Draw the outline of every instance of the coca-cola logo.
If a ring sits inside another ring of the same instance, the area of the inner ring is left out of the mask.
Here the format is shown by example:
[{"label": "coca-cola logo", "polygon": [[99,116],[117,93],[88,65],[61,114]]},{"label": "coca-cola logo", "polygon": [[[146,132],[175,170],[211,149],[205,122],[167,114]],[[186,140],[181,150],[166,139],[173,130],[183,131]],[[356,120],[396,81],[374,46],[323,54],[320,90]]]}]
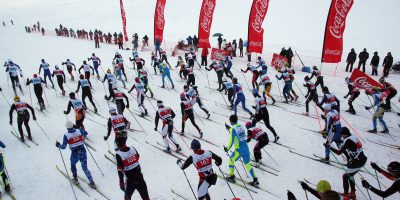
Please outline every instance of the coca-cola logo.
[{"label": "coca-cola logo", "polygon": [[214,8],[215,8],[215,4],[211,1],[207,0],[208,1],[205,1],[202,9],[204,14],[201,22],[200,23],[201,26],[204,31],[208,33],[210,30],[212,17]]},{"label": "coca-cola logo", "polygon": [[274,65],[276,69],[277,68],[280,67],[278,68],[284,67],[284,66],[286,62],[286,60],[281,58],[276,58],[273,62],[273,67]]},{"label": "coca-cola logo", "polygon": [[256,32],[260,33],[263,31],[262,26],[263,21],[268,9],[269,0],[256,0],[255,5],[255,12],[254,21],[250,23],[252,27]]},{"label": "coca-cola logo", "polygon": [[366,77],[357,77],[354,82],[355,83],[357,87],[369,90],[371,89],[373,85],[372,84],[368,82]]},{"label": "coca-cola logo", "polygon": [[353,3],[353,0],[336,0],[334,5],[336,13],[335,14],[333,24],[332,23],[329,27],[330,34],[334,37],[338,39],[342,38],[342,32],[343,28],[345,25],[345,18],[350,8]]},{"label": "coca-cola logo", "polygon": [[342,51],[338,50],[326,49],[325,52],[326,55],[330,55],[339,56],[342,54]]},{"label": "coca-cola logo", "polygon": [[249,44],[249,46],[256,47],[262,47],[262,42],[257,42],[251,41]]},{"label": "coca-cola logo", "polygon": [[165,20],[164,19],[164,12],[165,4],[164,4],[160,2],[159,4],[158,2],[156,9],[156,13],[157,17],[156,18],[156,22],[155,22],[158,29],[163,29],[164,27]]}]

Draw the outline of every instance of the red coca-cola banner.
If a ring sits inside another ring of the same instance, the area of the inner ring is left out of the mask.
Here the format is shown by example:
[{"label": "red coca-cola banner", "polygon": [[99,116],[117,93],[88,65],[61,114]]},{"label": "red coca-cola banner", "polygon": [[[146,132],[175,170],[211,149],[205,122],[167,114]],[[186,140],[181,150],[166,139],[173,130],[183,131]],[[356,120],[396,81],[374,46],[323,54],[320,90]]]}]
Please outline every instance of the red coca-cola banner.
[{"label": "red coca-cola banner", "polygon": [[120,0],[120,7],[121,13],[122,23],[124,35],[125,41],[128,41],[128,37],[126,29],[126,17],[124,9],[123,0]]},{"label": "red coca-cola banner", "polygon": [[271,63],[271,67],[272,65],[276,70],[280,69],[285,66],[285,65],[288,61],[289,60],[285,57],[281,56],[278,54],[274,53],[273,56]]},{"label": "red coca-cola banner", "polygon": [[211,55],[211,60],[221,60],[225,59],[225,56],[228,55],[229,55],[229,51],[225,50],[223,50],[216,48],[212,48]]},{"label": "red coca-cola banner", "polygon": [[160,42],[160,44],[163,40],[164,24],[165,26],[164,12],[166,1],[167,0],[157,0],[154,17],[154,42],[157,40],[161,41]]},{"label": "red coca-cola banner", "polygon": [[332,0],[332,1],[328,15],[326,24],[322,56],[321,62],[330,63],[337,63],[341,61],[342,54],[343,48],[343,36],[345,28],[346,22],[346,18],[355,0]]},{"label": "red coca-cola banner", "polygon": [[249,52],[262,53],[263,45],[263,36],[264,30],[262,27],[263,22],[265,17],[266,16],[269,4],[269,0],[253,0],[252,8],[251,9],[249,18],[248,31],[248,50]]},{"label": "red coca-cola banner", "polygon": [[200,48],[211,48],[210,42],[209,41],[210,31],[212,23],[214,10],[216,5],[216,0],[203,0],[199,18],[198,37],[199,41],[198,46]]},{"label": "red coca-cola banner", "polygon": [[366,74],[360,70],[355,68],[350,77],[350,79],[354,84],[355,82],[355,86],[361,89],[363,89],[367,91],[368,93],[372,94],[372,87],[375,86],[383,89],[383,86]]}]

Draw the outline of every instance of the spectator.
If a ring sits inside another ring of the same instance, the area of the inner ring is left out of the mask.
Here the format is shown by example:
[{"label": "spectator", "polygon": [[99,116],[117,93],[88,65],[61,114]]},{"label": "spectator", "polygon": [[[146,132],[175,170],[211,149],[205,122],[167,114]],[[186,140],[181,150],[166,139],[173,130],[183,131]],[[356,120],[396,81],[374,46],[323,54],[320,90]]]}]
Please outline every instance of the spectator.
[{"label": "spectator", "polygon": [[286,55],[285,56],[288,60],[289,67],[293,66],[292,65],[292,59],[294,55],[292,50],[290,46],[286,51]]},{"label": "spectator", "polygon": [[369,53],[367,51],[365,47],[364,49],[361,53],[360,51],[358,58],[359,58],[359,61],[358,68],[359,70],[362,64],[363,68],[362,70],[365,74],[365,69],[366,61],[367,61],[369,57]]},{"label": "spectator", "polygon": [[386,57],[384,59],[382,65],[384,67],[383,74],[384,77],[388,77],[390,69],[391,69],[393,62],[393,58],[391,54],[391,52],[388,52]]},{"label": "spectator", "polygon": [[94,35],[95,44],[95,48],[100,48],[99,45],[99,36],[97,32],[95,32]]},{"label": "spectator", "polygon": [[237,43],[235,38],[232,43],[232,54],[231,52],[232,57],[236,57]]},{"label": "spectator", "polygon": [[113,37],[115,46],[116,44],[117,46],[117,36],[118,36],[116,32],[114,32]]},{"label": "spectator", "polygon": [[246,53],[248,60],[248,62],[251,62],[251,52],[248,51],[248,47],[246,47]]},{"label": "spectator", "polygon": [[[350,53],[348,55],[346,60],[347,64],[346,68],[346,72],[352,72],[353,66],[356,60],[357,56],[357,54],[355,52],[354,48],[352,48]],[[350,70],[349,68],[350,65]]]},{"label": "spectator", "polygon": [[123,46],[123,36],[121,32],[118,36],[118,48],[120,49],[124,49]]},{"label": "spectator", "polygon": [[112,42],[112,36],[110,32],[108,34],[108,43],[111,44]]},{"label": "spectator", "polygon": [[147,35],[146,34],[143,38],[143,46],[149,46],[148,41],[149,39]]},{"label": "spectator", "polygon": [[225,50],[227,50],[227,44],[226,39],[223,39],[222,45],[222,49]]},{"label": "spectator", "polygon": [[218,39],[218,45],[219,49],[221,49],[222,41],[221,35],[220,37],[219,35],[217,41]]},{"label": "spectator", "polygon": [[161,43],[158,38],[157,40],[156,38],[155,45],[155,52],[156,56],[158,51],[159,57],[160,59],[161,57],[161,51],[160,53],[161,47]]},{"label": "spectator", "polygon": [[186,39],[188,43],[189,46],[190,44],[190,47],[193,47],[193,38],[189,35]]},{"label": "spectator", "polygon": [[208,53],[209,55],[208,48],[202,48],[201,57],[201,66],[203,66],[203,63],[206,67],[208,66],[207,61]]},{"label": "spectator", "polygon": [[370,64],[372,67],[372,76],[378,76],[378,71],[377,69],[379,65],[380,57],[378,56],[378,52],[374,52],[374,54],[371,60]]},{"label": "spectator", "polygon": [[90,40],[93,40],[93,33],[90,29],[89,34]]},{"label": "spectator", "polygon": [[137,51],[138,47],[138,36],[136,32],[133,36],[132,42],[133,46],[133,51]]},{"label": "spectator", "polygon": [[198,51],[198,45],[199,41],[196,35],[194,35],[193,40],[193,45],[196,52]]},{"label": "spectator", "polygon": [[287,52],[285,48],[283,46],[279,55],[285,57],[286,57],[286,52]]},{"label": "spectator", "polygon": [[41,31],[43,37],[45,34],[45,30],[42,26]]},{"label": "spectator", "polygon": [[[100,42],[103,43],[103,39],[102,35],[103,35],[102,31],[99,30],[98,33]],[[88,39],[88,38],[87,37],[87,39]]]},{"label": "spectator", "polygon": [[[14,24],[13,20],[10,20],[12,26],[13,24],[14,26]],[[38,26],[38,28],[39,28],[39,27]]]},{"label": "spectator", "polygon": [[238,56],[243,57],[243,41],[241,37],[239,40],[239,47],[240,55]]}]

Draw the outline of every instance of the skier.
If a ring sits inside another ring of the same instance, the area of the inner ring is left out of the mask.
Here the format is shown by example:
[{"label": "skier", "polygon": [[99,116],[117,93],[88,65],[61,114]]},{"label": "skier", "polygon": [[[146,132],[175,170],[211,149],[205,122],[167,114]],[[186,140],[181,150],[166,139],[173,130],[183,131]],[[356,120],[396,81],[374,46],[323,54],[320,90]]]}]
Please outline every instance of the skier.
[{"label": "skier", "polygon": [[258,58],[258,67],[261,67],[262,71],[261,71],[263,75],[267,74],[268,70],[268,67],[265,63],[265,62],[261,57],[260,55]]},{"label": "skier", "polygon": [[151,54],[151,65],[153,65],[155,75],[157,75],[157,69],[161,63],[156,54],[155,55],[153,51]]},{"label": "skier", "polygon": [[191,66],[189,65],[187,69],[186,67],[187,73],[187,80],[186,85],[194,86],[195,84],[195,75],[193,70],[193,66]]},{"label": "skier", "polygon": [[98,69],[101,64],[101,61],[99,57],[97,57],[93,52],[92,55],[90,58],[87,58],[88,61],[92,60],[93,66],[97,76],[97,79],[101,79],[100,78],[99,74]]},{"label": "skier", "polygon": [[328,87],[324,86],[322,89],[322,91],[324,95],[322,99],[318,104],[319,107],[322,108],[321,106],[325,103],[326,104],[330,104],[332,108],[333,109],[340,113],[340,102],[337,97],[333,94],[331,94]]},{"label": "skier", "polygon": [[252,92],[254,97],[255,104],[254,109],[255,107],[255,115],[253,120],[252,123],[255,126],[257,122],[263,120],[265,125],[271,132],[274,136],[275,139],[274,140],[275,144],[279,139],[279,137],[276,133],[275,129],[270,125],[269,114],[266,104],[266,100],[258,94],[258,90],[254,89]]},{"label": "skier", "polygon": [[138,71],[142,69],[143,68],[145,64],[145,60],[142,58],[141,58],[137,55],[135,55],[133,59],[129,58],[131,62],[134,61],[133,64],[134,64],[134,70],[136,65],[136,70]]},{"label": "skier", "polygon": [[346,76],[345,80],[348,85],[349,92],[344,96],[345,100],[350,94],[350,97],[348,101],[349,109],[345,111],[348,112],[351,114],[355,115],[356,113],[353,106],[353,102],[360,94],[360,89],[355,86],[354,82],[353,82],[347,77]]},{"label": "skier", "polygon": [[[387,111],[386,106],[383,102],[385,98],[385,95],[380,92],[380,88],[375,86],[372,86],[372,91],[375,93],[373,94],[374,100],[374,105],[372,106],[365,106],[365,109],[368,110],[374,107],[375,112],[372,119],[373,123],[373,129],[368,131],[368,132],[373,133],[377,133],[377,120],[378,118],[380,122],[384,129],[384,130],[379,133],[389,133],[389,131],[385,122],[383,119],[384,113]],[[367,95],[369,95],[368,92]]]},{"label": "skier", "polygon": [[233,78],[233,97],[232,102],[234,99],[234,102],[233,107],[235,115],[237,114],[237,106],[238,106],[240,102],[242,106],[242,109],[248,113],[249,113],[250,117],[251,118],[255,117],[254,116],[252,112],[247,108],[245,104],[246,100],[245,96],[242,89],[242,86],[238,83],[237,78]]},{"label": "skier", "polygon": [[[128,98],[123,92],[119,91],[117,85],[113,85],[112,88],[113,90],[112,95],[108,96],[110,97],[105,96],[105,99],[109,101],[112,98],[116,105],[117,110],[119,114],[123,115],[123,113],[125,109],[125,107],[128,109],[129,109],[129,102]],[[125,106],[124,99],[125,99],[127,103],[126,106]]]},{"label": "skier", "polygon": [[117,64],[118,64],[121,71],[125,78],[125,81],[127,81],[127,77],[125,71],[124,65],[124,61],[121,54],[118,52],[116,52],[115,57],[114,55],[113,62],[115,59],[116,63]]},{"label": "skier", "polygon": [[143,83],[145,87],[145,95],[149,90],[150,94],[150,96],[152,99],[154,95],[152,91],[149,86],[148,74],[146,70],[142,69],[138,70],[138,76]]},{"label": "skier", "polygon": [[270,98],[271,98],[273,102],[272,101],[272,105],[274,105],[276,101],[270,93],[270,92],[272,88],[272,83],[268,75],[267,74],[266,72],[265,74],[263,74],[260,78],[261,81],[260,81],[259,85],[263,85],[264,86],[263,95],[262,95],[265,100],[266,98],[265,94],[266,95]]},{"label": "skier", "polygon": [[48,63],[46,63],[44,59],[41,59],[41,63],[39,69],[39,73],[38,73],[40,76],[41,70],[43,67],[44,75],[44,81],[47,88],[47,79],[48,77],[52,85],[53,90],[54,89],[54,85],[51,77],[50,66]]},{"label": "skier", "polygon": [[234,163],[241,158],[242,158],[246,168],[249,172],[253,179],[254,180],[250,184],[258,187],[259,183],[254,170],[251,165],[250,158],[250,154],[248,146],[246,141],[247,137],[246,132],[244,127],[238,123],[238,117],[235,115],[231,115],[229,118],[230,124],[233,126],[231,127],[225,124],[226,128],[230,131],[230,139],[228,145],[224,149],[225,152],[229,152],[233,144],[235,149],[231,155],[229,161],[229,166],[230,176],[226,179],[231,182],[235,182],[235,178],[234,171],[235,165]]},{"label": "skier", "polygon": [[6,68],[6,72],[9,72],[9,74],[12,85],[13,90],[16,96],[16,86],[18,86],[21,92],[22,94],[23,92],[21,85],[19,81],[18,72],[21,78],[22,77],[23,77],[22,71],[20,67],[16,64],[14,63],[9,59],[4,65]]},{"label": "skier", "polygon": [[232,65],[232,57],[231,59],[230,55],[226,55],[225,57],[224,64],[225,62],[224,69],[225,75],[231,79],[233,78],[233,75],[231,71]]},{"label": "skier", "polygon": [[220,92],[223,92],[221,91],[225,90],[225,94],[227,94],[229,103],[231,104],[227,106],[229,107],[233,107],[233,98],[234,94],[233,85],[232,83],[227,81],[227,78],[224,77],[222,80],[223,82],[222,88],[217,90]]},{"label": "skier", "polygon": [[181,105],[180,103],[182,118],[182,125],[181,134],[183,135],[185,131],[185,123],[187,119],[191,119],[190,120],[192,124],[197,130],[199,133],[201,139],[203,135],[203,133],[196,123],[195,120],[194,115],[193,106],[196,102],[196,99],[193,99],[189,100],[186,96],[184,92],[183,91],[180,95]]},{"label": "skier", "polygon": [[73,69],[76,71],[76,67],[75,64],[70,61],[70,59],[67,59],[66,62],[62,62],[62,65],[66,65],[68,73],[69,73],[72,81],[74,81],[74,77],[72,73]]},{"label": "skier", "polygon": [[302,85],[305,87],[307,87],[307,94],[305,95],[306,101],[305,103],[306,107],[306,113],[304,115],[308,116],[309,114],[309,102],[312,101],[317,105],[318,103],[318,96],[315,84],[312,82],[308,76],[305,76],[304,78],[305,84]]},{"label": "skier", "polygon": [[58,85],[62,92],[62,95],[65,96],[65,89],[64,91],[63,83],[66,83],[65,74],[63,70],[59,69],[58,65],[55,65],[55,70],[53,70],[53,72],[52,77],[56,76],[57,81]]},{"label": "skier", "polygon": [[118,170],[119,184],[121,190],[124,191],[124,200],[130,200],[135,190],[138,190],[140,197],[144,200],[150,200],[149,196],[147,186],[142,174],[141,169],[139,162],[140,156],[137,150],[132,146],[130,147],[126,146],[126,140],[121,139],[117,139],[116,141],[118,148],[116,152],[117,170]]},{"label": "skier", "polygon": [[192,86],[184,85],[184,91],[186,95],[186,97],[190,100],[195,100],[195,101],[203,111],[207,114],[207,118],[211,117],[209,112],[203,103],[200,97],[199,93],[197,89],[197,86]]},{"label": "skier", "polygon": [[312,74],[310,78],[310,80],[314,77],[316,77],[317,81],[316,79],[315,85],[316,87],[320,85],[321,89],[324,87],[323,75],[322,77],[321,72],[322,71],[318,70],[319,69],[315,66],[313,66],[313,70]]},{"label": "skier", "polygon": [[170,70],[167,64],[166,63],[162,63],[158,66],[159,68],[161,74],[162,72],[162,84],[163,82],[162,88],[165,88],[165,78],[166,76],[169,80],[172,86],[171,90],[172,89],[174,89],[174,84],[170,75]]},{"label": "skier", "polygon": [[94,68],[88,64],[87,63],[86,61],[83,61],[83,63],[79,69],[78,68],[78,73],[81,74],[81,69],[83,69],[84,73],[84,78],[88,80],[90,84],[90,68],[92,71],[92,75],[94,75]]},{"label": "skier", "polygon": [[127,92],[129,93],[133,91],[133,89],[136,89],[137,94],[136,95],[137,99],[138,107],[141,113],[141,115],[139,116],[143,117],[146,115],[148,115],[148,112],[144,104],[144,100],[146,95],[145,94],[145,87],[144,83],[142,83],[139,77],[136,77],[135,80],[135,82],[131,89]]},{"label": "skier", "polygon": [[114,68],[114,74],[118,80],[120,80],[123,84],[124,88],[126,87],[125,83],[122,77],[123,72],[122,65],[119,64],[114,61],[112,61],[112,64]]},{"label": "skier", "polygon": [[114,107],[110,107],[109,110],[110,116],[108,120],[107,127],[107,134],[108,135],[104,136],[104,140],[107,140],[110,136],[111,130],[113,130],[115,134],[115,138],[114,142],[115,146],[115,150],[117,150],[118,149],[117,140],[121,140],[125,142],[126,142],[127,138],[127,131],[130,127],[130,123],[122,114],[118,114],[116,108]]},{"label": "skier", "polygon": [[42,98],[43,90],[42,83],[45,83],[40,76],[39,78],[37,74],[34,74],[32,79],[29,79],[28,77],[26,84],[28,86],[32,83],[34,88],[34,92],[37,98],[39,106],[40,106],[40,109],[42,112],[44,108],[45,110],[45,106],[43,96]]},{"label": "skier", "polygon": [[171,69],[171,67],[170,63],[169,63],[167,58],[166,51],[162,49],[160,49],[160,62],[163,63],[163,62],[167,63],[170,69]]},{"label": "skier", "polygon": [[362,180],[362,186],[369,190],[370,190],[379,196],[385,198],[390,196],[400,191],[400,163],[396,161],[392,161],[394,162],[389,163],[387,167],[387,171],[384,170],[379,167],[376,163],[372,162],[371,163],[372,168],[382,174],[387,178],[393,181],[394,181],[394,183],[384,191],[383,191],[372,186],[365,180]]},{"label": "skier", "polygon": [[71,108],[74,110],[75,114],[75,124],[76,128],[80,129],[85,130],[83,123],[83,122],[85,118],[87,108],[80,100],[76,99],[75,93],[71,92],[69,95],[70,100],[67,106],[67,110],[63,112],[66,115],[70,114]]},{"label": "skier", "polygon": [[18,130],[20,135],[20,139],[23,143],[25,141],[22,126],[22,124],[24,124],[27,132],[28,134],[28,139],[32,141],[32,138],[29,124],[30,116],[28,110],[28,109],[31,110],[32,115],[34,120],[36,121],[36,118],[34,110],[29,104],[22,101],[21,101],[19,96],[15,96],[14,98],[14,102],[11,106],[9,112],[9,116],[10,120],[9,122],[11,126],[12,124],[13,115],[14,109],[17,113]]},{"label": "skier", "polygon": [[290,93],[290,92],[292,88],[292,81],[289,74],[286,69],[285,67],[282,67],[281,71],[280,69],[281,75],[281,76],[277,77],[279,76],[275,75],[278,80],[284,79],[285,84],[283,88],[283,92],[282,92],[285,99],[285,102],[283,103],[288,103],[288,97],[290,97],[292,102],[293,98]]},{"label": "skier", "polygon": [[[303,189],[304,190],[309,192],[319,199],[332,200],[341,200],[341,197],[339,193],[335,191],[331,190],[331,186],[329,182],[325,180],[321,180],[317,183],[316,188],[317,189],[312,188],[306,183],[304,181],[300,181],[301,186]],[[289,197],[289,200],[291,200],[294,198],[290,199]],[[347,199],[342,199],[345,200],[349,200]]]},{"label": "skier", "polygon": [[158,99],[157,104],[158,110],[157,110],[155,118],[155,126],[154,131],[159,131],[157,130],[159,119],[161,119],[163,124],[161,134],[162,135],[165,146],[167,147],[166,152],[170,153],[171,151],[168,142],[167,136],[173,142],[176,147],[177,151],[181,151],[181,148],[173,136],[172,132],[174,128],[173,125],[173,119],[176,116],[172,109],[164,106],[162,101]]},{"label": "skier", "polygon": [[[288,63],[286,63],[285,66],[288,73],[293,84],[295,78],[294,76],[295,72],[294,68],[289,66],[291,65]],[[293,88],[293,86],[290,91],[291,91],[294,96],[294,101],[297,101],[298,97],[298,96],[295,92]]]},{"label": "skier", "polygon": [[384,59],[382,63],[382,65],[384,68],[383,73],[383,77],[388,77],[390,69],[391,69],[393,62],[393,58],[391,54],[391,52],[388,52]]},{"label": "skier", "polygon": [[[340,132],[343,139],[343,144],[339,150],[332,147],[329,147],[331,151],[338,155],[344,154],[348,163],[345,165],[347,169],[343,175],[343,187],[344,191],[343,196],[352,199],[356,199],[354,175],[366,164],[367,158],[363,151],[362,144],[359,138],[351,133],[347,127],[343,127]],[[349,194],[349,183],[351,190]]]},{"label": "skier", "polygon": [[[8,193],[12,192],[11,191],[9,179],[5,170],[6,169],[5,164],[5,160],[4,156],[2,152],[0,152],[0,175],[2,179],[4,186],[5,191]],[[2,142],[0,140],[0,147],[4,149],[7,146]],[[1,196],[1,191],[0,193],[0,198]]]},{"label": "skier", "polygon": [[261,129],[255,126],[252,122],[249,121],[245,123],[245,127],[247,128],[247,138],[246,142],[248,143],[253,139],[257,141],[256,145],[254,147],[253,152],[255,160],[256,166],[259,166],[262,161],[261,162],[262,156],[261,149],[266,146],[269,142],[268,134]]},{"label": "skier", "polygon": [[379,80],[379,84],[380,82],[383,86],[383,91],[387,93],[388,94],[386,98],[386,105],[385,105],[387,110],[390,111],[391,111],[391,104],[390,100],[397,95],[397,91],[393,85],[387,82],[386,81],[384,77],[381,77]]},{"label": "skier", "polygon": [[64,135],[62,145],[60,142],[56,141],[56,147],[60,149],[64,149],[69,145],[71,152],[71,159],[70,157],[71,165],[71,169],[73,177],[72,181],[75,186],[79,184],[76,165],[78,161],[81,162],[82,169],[89,181],[89,186],[94,189],[96,189],[96,186],[94,182],[91,174],[87,166],[87,156],[85,146],[85,139],[88,134],[87,132],[81,129],[75,129],[73,124],[71,121],[67,121],[66,124],[67,131]]},{"label": "skier", "polygon": [[358,58],[359,58],[358,69],[360,69],[362,65],[362,70],[365,74],[365,69],[366,61],[367,61],[369,57],[369,53],[367,51],[365,47],[362,52],[359,53]]},{"label": "skier", "polygon": [[106,74],[104,76],[102,83],[105,84],[103,83],[107,80],[108,83],[109,97],[106,98],[110,99],[114,96],[113,90],[112,86],[117,84],[116,79],[114,75],[115,74],[112,74],[110,69],[107,69]]},{"label": "skier", "polygon": [[185,62],[180,55],[179,57],[178,55],[177,64],[175,67],[178,68],[179,66],[179,75],[181,79],[184,79],[182,76],[183,73],[185,68]]},{"label": "skier", "polygon": [[325,148],[325,158],[322,159],[323,162],[329,163],[329,161],[330,147],[333,142],[335,142],[337,147],[341,148],[342,144],[341,135],[341,128],[340,115],[336,110],[332,109],[331,105],[329,104],[324,104],[323,106],[325,117],[326,115],[327,121],[326,127],[325,131],[326,141],[324,144]]},{"label": "skier", "polygon": [[217,75],[219,87],[218,86],[218,90],[222,89],[223,85],[223,72],[224,74],[223,70],[223,66],[220,64],[216,62],[218,61],[213,60],[210,66],[209,67],[208,69],[206,65],[205,68],[208,71],[212,71],[210,70],[214,69]]},{"label": "skier", "polygon": [[207,189],[211,186],[216,184],[217,179],[217,175],[213,172],[212,161],[213,159],[218,167],[222,164],[222,158],[210,151],[201,149],[201,145],[198,140],[194,139],[191,143],[191,148],[194,153],[182,163],[182,160],[178,159],[177,162],[178,166],[183,170],[184,170],[188,167],[193,164],[196,168],[198,172],[199,177],[199,181],[197,194],[199,200],[207,200],[211,199]]},{"label": "skier", "polygon": [[85,79],[84,75],[82,73],[80,76],[80,79],[78,83],[77,90],[76,89],[75,93],[78,93],[80,88],[82,87],[82,99],[84,107],[87,107],[85,101],[86,97],[88,97],[90,101],[94,108],[94,112],[97,113],[97,109],[95,103],[94,104],[93,99],[91,91],[92,86],[89,80]]},{"label": "skier", "polygon": [[241,69],[242,74],[243,73],[247,73],[250,70],[253,74],[252,79],[252,83],[251,81],[253,89],[257,89],[258,91],[259,87],[259,84],[258,86],[257,80],[259,76],[258,66],[253,66],[249,63],[248,62],[247,67],[245,70]]}]

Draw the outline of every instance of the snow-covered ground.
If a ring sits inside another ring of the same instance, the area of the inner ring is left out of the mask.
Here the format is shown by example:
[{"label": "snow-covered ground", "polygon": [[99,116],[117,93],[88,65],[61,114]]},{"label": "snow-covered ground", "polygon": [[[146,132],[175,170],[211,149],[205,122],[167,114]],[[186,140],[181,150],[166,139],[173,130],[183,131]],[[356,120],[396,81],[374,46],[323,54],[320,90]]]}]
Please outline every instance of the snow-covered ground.
[{"label": "snow-covered ground", "polygon": [[[25,1],[0,1],[0,19],[13,18],[16,26],[0,27],[0,61],[11,59],[22,67],[25,78],[37,73],[41,58],[45,59],[53,67],[69,58],[78,65],[94,52],[102,59],[104,69],[111,68],[111,62],[117,46],[101,44],[101,49],[94,49],[94,42],[34,34],[26,34],[23,27],[40,20],[42,25],[51,30],[60,23],[75,28],[99,28],[108,32],[120,29],[119,3],[104,0],[68,1],[29,0]],[[2,112],[0,123],[2,129],[0,139],[8,146],[5,150],[6,163],[17,199],[74,199],[69,184],[56,170],[55,165],[62,167],[62,162],[55,144],[56,139],[60,141],[65,130],[64,123],[66,119],[63,112],[66,108],[68,98],[60,96],[60,91],[45,89],[49,106],[47,115],[36,110],[37,121],[50,137],[46,137],[36,123],[30,121],[33,137],[41,146],[36,146],[28,142],[32,148],[26,148],[10,134],[11,127],[8,123],[8,115],[9,105],[2,98],[0,105]],[[295,1],[281,1],[287,4],[271,1],[269,15],[264,26],[266,30],[266,46],[272,46],[264,57],[269,63],[272,51],[276,51],[282,46],[291,45],[295,50],[302,49],[310,54],[303,61],[308,65],[318,64],[318,57],[329,2],[309,1],[302,3]],[[276,165],[264,152],[263,162],[280,170],[277,177],[256,169],[261,186],[286,199],[286,190],[292,190],[299,199],[305,199],[304,194],[297,180],[305,178],[315,183],[322,178],[328,180],[335,190],[342,192],[342,170],[292,154],[285,148],[271,143],[265,149],[279,165]],[[170,192],[171,188],[184,195],[189,199],[193,198],[184,176],[176,164],[176,159],[146,144],[145,140],[151,143],[161,142],[161,136],[153,130],[154,124],[139,117],[135,116],[146,132],[128,133],[138,141],[129,138],[128,143],[134,145],[141,155],[140,163],[149,191],[151,199],[171,199],[177,197]],[[344,111],[347,107],[347,101],[341,98],[348,92],[344,79],[348,75],[339,67],[336,77],[332,76],[334,67],[324,67],[325,83],[342,101],[343,118],[352,125],[364,140],[363,144],[369,162],[373,161],[383,166],[394,160],[399,160],[400,155],[398,151],[370,143],[367,139],[380,140],[394,144],[399,144],[400,130],[397,125],[398,117],[393,113],[385,113],[385,119],[394,138],[366,133],[372,126],[371,117],[364,107],[369,101],[364,94],[354,103],[358,116],[350,115]],[[345,45],[345,49],[354,46],[361,50],[368,41],[367,46],[384,52],[391,48],[393,52],[400,52],[396,46],[395,28],[389,32],[386,27],[397,18],[395,12],[383,12],[378,3],[374,1],[360,5],[356,3],[350,14],[346,35],[350,38]],[[315,130],[320,128],[317,120],[289,112],[270,105],[269,110],[272,125],[280,136],[280,143],[293,147],[296,151],[309,155],[315,154],[322,155],[324,138],[314,133],[298,127],[303,127]],[[102,137],[106,134],[106,120],[95,115],[87,116],[103,125],[100,125],[85,119],[85,126],[89,133],[89,137],[97,151],[92,153],[105,175],[103,177],[89,157],[89,168],[98,187],[112,199],[122,199],[123,195],[119,188],[116,167],[104,157],[108,148]],[[167,3],[165,14],[167,19],[166,34],[167,40],[174,41],[196,32],[200,0],[184,8],[178,9],[186,1],[176,0]],[[244,35],[250,2],[230,1],[218,1],[214,23],[213,32],[223,32],[230,38]],[[129,33],[138,32],[140,37],[145,33],[151,36],[154,1],[125,1],[125,7],[127,12]],[[214,141],[220,148],[202,142],[203,148],[212,150],[224,159],[222,170],[228,171],[227,158],[224,154],[222,146],[227,144],[228,135],[223,124],[229,120],[212,112],[211,118],[219,124],[199,118],[195,119],[205,134],[203,138]],[[229,115],[230,111],[214,102],[224,103],[219,93],[209,91],[205,86],[207,82],[204,70],[196,71],[196,81],[207,108],[215,112]],[[180,130],[179,94],[153,85],[161,85],[161,76],[154,76],[149,80],[157,98],[164,100],[165,104],[173,108],[178,115],[175,121],[176,127]],[[108,118],[108,107],[103,97],[105,93],[101,83],[93,79],[94,95],[100,114]],[[212,199],[228,199],[232,197],[226,183],[219,179],[216,186],[209,188]],[[234,74],[244,86],[249,106],[253,104],[253,99],[242,75],[238,70],[245,67],[247,60],[236,58],[234,62]],[[13,94],[12,89],[7,87],[6,73],[2,72],[0,84],[8,101],[12,102]],[[103,199],[99,194],[83,185],[90,194],[90,198],[76,189],[79,199]],[[198,179],[195,169],[191,166],[186,172],[193,186],[196,187]],[[250,199],[248,193],[243,189],[233,185],[234,193],[243,199]],[[170,71],[178,91],[182,91],[183,83],[179,81],[177,70]],[[254,199],[278,199],[260,190],[257,194],[252,194]],[[379,30],[371,29],[368,23],[361,21],[370,21],[373,16],[382,17],[384,22],[376,22],[374,26]],[[190,151],[184,143],[190,144],[190,140],[175,136],[182,146],[184,153],[188,155]],[[319,26],[307,26],[310,32],[302,31],[306,20],[318,20]],[[380,14],[368,15],[360,20],[356,13],[371,13],[362,9],[379,10]],[[304,107],[278,104],[300,114],[305,111]],[[302,81],[305,74],[300,72],[296,76],[296,82],[304,93]],[[208,73],[211,87],[217,87],[215,72]],[[399,89],[398,75],[391,75],[388,80]],[[150,63],[150,49],[139,53],[146,61]],[[279,88],[274,79],[272,93],[279,100]],[[31,102],[27,86],[23,86],[26,95],[21,96],[22,101]],[[361,173],[372,185],[377,186],[376,180],[368,174]],[[127,68],[130,87],[135,76],[133,70]],[[135,129],[141,129],[131,115],[127,113],[126,117],[132,122]],[[153,119],[155,113],[149,101],[145,103]],[[242,167],[238,162],[237,167],[244,178],[250,181]],[[274,24],[278,18],[287,20],[290,25]],[[287,14],[279,17],[279,9],[272,6],[288,9]],[[366,199],[361,193],[367,194],[363,188],[357,191],[358,199]],[[195,134],[195,128],[188,122],[186,131]],[[70,152],[66,149],[63,154],[68,166]],[[120,51],[127,62],[131,51]],[[73,91],[78,83],[68,80],[67,83]],[[233,12],[234,7],[242,11],[241,15],[222,13]],[[385,186],[390,186],[391,182],[381,177],[380,182]],[[292,17],[302,16],[303,23],[295,22]],[[138,110],[135,100],[130,99],[132,109]],[[195,112],[201,116],[206,116],[196,105]],[[356,174],[356,182],[361,188],[360,175]],[[169,63],[176,64],[176,58],[169,57]],[[393,9],[397,3],[385,1]],[[32,93],[32,105],[36,107],[36,99]],[[325,9],[311,9],[311,4]],[[305,98],[300,95],[299,101],[304,104]],[[132,199],[140,198],[136,191]],[[390,199],[398,199],[398,194],[394,194]],[[300,5],[310,10],[303,12]],[[295,30],[296,34],[289,34],[289,30]],[[250,74],[246,74],[246,79],[251,80]],[[297,93],[301,94],[298,88],[294,86]],[[78,173],[83,176],[79,165]],[[371,193],[372,199],[379,198]],[[312,106],[310,114],[315,114]],[[250,142],[250,147],[254,147],[254,142]],[[297,11],[291,11],[288,5]],[[241,116],[248,116],[239,111]],[[109,146],[113,145],[110,137]],[[68,118],[74,119],[72,113]],[[230,19],[236,23],[231,25]],[[372,170],[368,163],[367,169]],[[147,63],[147,69],[152,70]]]}]

